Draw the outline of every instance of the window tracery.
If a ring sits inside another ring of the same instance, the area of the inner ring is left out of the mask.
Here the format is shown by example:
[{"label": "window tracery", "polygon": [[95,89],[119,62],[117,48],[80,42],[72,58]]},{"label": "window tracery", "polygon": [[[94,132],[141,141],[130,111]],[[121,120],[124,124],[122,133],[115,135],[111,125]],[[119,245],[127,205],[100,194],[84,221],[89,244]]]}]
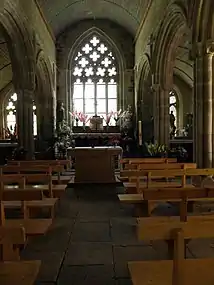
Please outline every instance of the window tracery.
[{"label": "window tracery", "polygon": [[[16,122],[16,113],[17,95],[16,93],[12,93],[14,94],[9,98],[8,103],[6,107],[6,125],[9,130],[13,131],[15,130]],[[36,106],[34,102],[33,107],[33,128],[34,136],[38,135],[37,134],[37,123]]]},{"label": "window tracery", "polygon": [[[72,77],[73,87],[72,107],[72,111],[83,112],[85,115],[92,116],[96,114],[105,118],[107,114],[113,111],[117,111],[118,73],[117,63],[112,51],[108,45],[96,35],[92,35],[80,46],[74,58]],[[115,122],[112,118],[111,124],[113,125]]]}]

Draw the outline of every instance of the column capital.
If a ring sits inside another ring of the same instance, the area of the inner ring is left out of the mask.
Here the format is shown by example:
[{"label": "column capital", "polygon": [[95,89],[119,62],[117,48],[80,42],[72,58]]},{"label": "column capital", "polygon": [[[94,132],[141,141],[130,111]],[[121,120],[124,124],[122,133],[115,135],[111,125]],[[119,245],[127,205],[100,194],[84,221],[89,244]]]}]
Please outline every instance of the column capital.
[{"label": "column capital", "polygon": [[206,43],[205,48],[205,52],[206,54],[210,54],[213,55],[214,53],[214,41],[212,40],[207,40]]},{"label": "column capital", "polygon": [[159,84],[152,84],[152,86],[151,86],[153,91],[156,92],[157,92],[161,89],[161,85]]}]

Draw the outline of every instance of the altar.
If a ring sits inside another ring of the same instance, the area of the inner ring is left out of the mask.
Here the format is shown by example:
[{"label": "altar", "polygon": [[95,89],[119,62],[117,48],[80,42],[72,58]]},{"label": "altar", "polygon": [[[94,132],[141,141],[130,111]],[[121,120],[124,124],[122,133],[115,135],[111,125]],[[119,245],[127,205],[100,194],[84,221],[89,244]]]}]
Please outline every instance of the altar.
[{"label": "altar", "polygon": [[113,147],[83,147],[67,148],[67,155],[75,159],[75,182],[80,183],[116,183],[115,174],[115,169],[114,156],[122,156],[122,148],[118,146]]}]

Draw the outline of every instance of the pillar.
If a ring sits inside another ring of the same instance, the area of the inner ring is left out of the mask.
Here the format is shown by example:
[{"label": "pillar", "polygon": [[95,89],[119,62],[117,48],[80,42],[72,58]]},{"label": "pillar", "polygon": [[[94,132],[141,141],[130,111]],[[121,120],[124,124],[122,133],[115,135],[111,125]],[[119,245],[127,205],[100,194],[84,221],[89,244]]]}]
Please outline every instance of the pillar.
[{"label": "pillar", "polygon": [[213,97],[212,90],[212,62],[213,54],[211,53],[207,53],[204,57],[204,70],[203,74],[204,78],[204,82],[203,103],[203,166],[206,167],[212,167],[212,159],[213,154],[212,145],[212,99],[213,101],[212,95]]},{"label": "pillar", "polygon": [[195,160],[199,168],[200,167],[212,167],[214,164],[214,158],[213,154],[214,148],[213,136],[214,132],[214,124],[212,123],[213,103],[213,95],[214,95],[212,82],[213,70],[213,54],[209,48],[204,48],[200,43],[196,47],[196,51],[194,65],[194,146]]},{"label": "pillar", "polygon": [[154,107],[153,111],[154,115],[154,136],[156,141],[160,144],[169,145],[169,136],[170,132],[169,125],[169,90],[165,88],[161,87],[161,85],[159,84],[155,84],[154,86],[153,84],[154,96]]},{"label": "pillar", "polygon": [[22,89],[17,92],[18,97],[17,100],[17,125],[18,137],[19,145],[24,148],[27,152],[27,159],[30,159],[34,158],[34,151],[35,147],[34,145],[33,124],[33,101],[34,93],[32,90]]},{"label": "pillar", "polygon": [[47,142],[53,139],[54,135],[54,123],[53,104],[53,100],[50,98],[42,96],[41,96],[37,102],[37,111],[38,131],[38,137],[41,142]]}]

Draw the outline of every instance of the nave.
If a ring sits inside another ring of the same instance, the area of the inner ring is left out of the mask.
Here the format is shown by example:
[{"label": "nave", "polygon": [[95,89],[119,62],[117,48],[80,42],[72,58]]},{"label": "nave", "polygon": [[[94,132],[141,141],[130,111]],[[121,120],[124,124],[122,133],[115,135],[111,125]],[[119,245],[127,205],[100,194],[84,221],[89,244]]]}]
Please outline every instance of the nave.
[{"label": "nave", "polygon": [[[162,241],[146,242],[138,242],[136,232],[136,219],[134,216],[134,206],[121,204],[117,197],[117,193],[123,193],[125,188],[104,185],[94,186],[88,185],[83,187],[79,187],[75,189],[67,188],[66,193],[61,200],[52,227],[45,236],[37,237],[32,239],[22,253],[22,259],[26,260],[35,259],[41,260],[42,262],[36,285],[102,285],[132,285],[127,264],[131,261],[154,260],[168,259],[166,243]],[[200,257],[214,257],[214,239],[199,240],[192,240],[187,247],[187,257],[195,258]],[[175,207],[169,207],[164,204],[154,211],[154,215],[178,215],[179,210]]]}]

